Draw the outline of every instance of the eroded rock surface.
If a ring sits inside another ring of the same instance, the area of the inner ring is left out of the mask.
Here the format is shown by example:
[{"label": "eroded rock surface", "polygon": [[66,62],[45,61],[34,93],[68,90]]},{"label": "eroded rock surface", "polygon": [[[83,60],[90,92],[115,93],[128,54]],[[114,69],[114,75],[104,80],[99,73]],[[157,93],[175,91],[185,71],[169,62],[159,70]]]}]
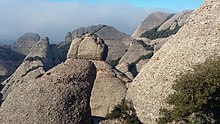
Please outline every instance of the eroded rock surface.
[{"label": "eroded rock surface", "polygon": [[155,12],[153,13],[152,13],[147,17],[146,18],[138,27],[132,35],[133,38],[137,38],[141,36],[144,32],[148,31],[156,27],[161,25],[162,24],[174,15],[175,14],[160,12]]},{"label": "eroded rock surface", "polygon": [[32,47],[40,40],[40,35],[36,33],[32,33],[31,32],[23,34],[20,38],[19,37],[16,43],[12,45],[12,49],[11,47],[12,50],[17,52],[21,54],[27,55]]},{"label": "eroded rock surface", "polygon": [[4,87],[1,92],[3,94],[3,98],[4,100],[7,96],[9,92],[10,93],[14,87],[16,87],[22,83],[38,77],[42,75],[48,70],[54,66],[53,57],[51,54],[51,48],[49,42],[49,38],[45,37],[42,37],[40,41],[36,43],[29,53],[26,57],[21,64],[11,76],[2,83],[4,86]]},{"label": "eroded rock surface", "polygon": [[220,27],[219,29],[220,22],[220,18],[219,14],[220,8],[220,0],[206,0],[204,4],[198,9],[192,13],[189,20],[179,31],[179,32],[166,42],[159,51],[157,51],[151,59],[142,69],[138,75],[133,81],[128,90],[127,99],[132,100],[136,110],[139,118],[143,123],[147,124],[151,123],[152,124],[156,123],[155,121],[159,116],[159,109],[162,107],[167,107],[165,100],[168,95],[173,92],[172,88],[173,82],[180,73],[190,70],[193,65],[204,62],[207,58],[213,55],[219,55],[220,51]]},{"label": "eroded rock surface", "polygon": [[96,35],[94,34],[90,34],[90,33],[78,38],[75,38],[71,44],[69,51],[67,55],[67,58],[79,59],[96,60],[102,60],[104,61],[107,57],[108,52],[108,48],[104,41]]},{"label": "eroded rock surface", "polygon": [[121,102],[125,97],[127,92],[127,88],[126,85],[131,82],[131,80],[127,78],[124,74],[115,69],[113,69],[110,65],[103,61],[93,61],[97,69],[97,73],[94,85],[92,92],[91,101],[91,106],[92,114],[93,116],[97,116],[104,117],[113,110],[114,106]]},{"label": "eroded rock surface", "polygon": [[7,98],[3,103],[0,109],[0,122],[6,124],[91,124],[91,115],[90,106],[89,106],[92,87],[94,82],[96,73],[96,69],[93,63],[85,60],[67,60],[66,62],[57,66],[50,70],[40,78],[28,80],[19,85],[10,92]]}]

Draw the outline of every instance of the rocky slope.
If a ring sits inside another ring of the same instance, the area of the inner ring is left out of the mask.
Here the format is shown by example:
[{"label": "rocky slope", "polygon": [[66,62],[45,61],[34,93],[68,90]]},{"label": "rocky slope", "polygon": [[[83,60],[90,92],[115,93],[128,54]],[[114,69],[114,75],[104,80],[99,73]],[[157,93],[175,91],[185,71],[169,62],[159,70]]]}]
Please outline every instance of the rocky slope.
[{"label": "rocky slope", "polygon": [[219,55],[220,51],[220,31],[219,27],[220,23],[220,18],[219,14],[220,8],[220,0],[206,0],[204,4],[198,9],[192,13],[188,22],[182,27],[178,33],[170,38],[162,47],[151,59],[144,67],[129,87],[128,91],[127,98],[128,99],[132,100],[137,112],[139,118],[143,123],[147,124],[149,123],[154,124],[157,117],[159,117],[159,109],[162,107],[167,107],[165,100],[168,95],[173,92],[172,87],[173,82],[176,78],[177,75],[188,70],[191,70],[191,66],[200,63],[204,62],[207,58],[213,55]]},{"label": "rocky slope", "polygon": [[54,59],[55,60],[54,58],[60,59],[57,57],[50,53],[53,51],[55,51],[55,47],[51,49],[49,42],[49,40],[47,37],[43,37],[37,42],[26,57],[21,64],[11,76],[2,83],[4,86],[4,87],[1,92],[3,95],[5,100],[6,96],[7,98],[8,93],[10,93],[13,88],[22,83],[26,81],[28,81],[42,75],[48,70],[53,67],[60,62],[62,61],[57,59],[55,63]]},{"label": "rocky slope", "polygon": [[163,23],[167,20],[173,16],[173,14],[169,13],[159,12],[155,12],[151,14],[147,17],[146,17],[144,21],[142,22],[141,23],[132,35],[133,38],[137,38],[141,36],[141,34],[154,28],[161,25]]},{"label": "rocky slope", "polygon": [[[152,56],[154,51],[152,46],[146,44],[141,40],[135,40],[131,42],[130,47],[129,47],[127,52],[123,55],[119,62],[119,63],[116,67],[116,68],[124,73],[131,79],[132,79],[136,76],[139,71],[136,65],[143,60],[147,60],[146,63]],[[139,68],[141,68],[140,66]]]},{"label": "rocky slope", "polygon": [[165,29],[173,30],[177,27],[179,27],[177,26],[181,27],[185,24],[188,19],[190,15],[193,11],[191,10],[188,10],[184,11],[177,13],[169,19],[162,24],[158,29],[157,31],[158,31],[167,30]]},{"label": "rocky slope", "polygon": [[32,33],[31,32],[23,34],[20,38],[19,37],[16,43],[12,45],[12,49],[11,47],[12,50],[17,52],[21,54],[27,55],[32,47],[36,44],[36,42],[40,40],[40,35],[36,33]]},{"label": "rocky slope", "polygon": [[68,32],[65,38],[65,41],[60,44],[59,47],[62,48],[69,48],[67,47],[73,39],[79,36],[81,36],[87,33],[92,33],[97,35],[102,39],[104,40],[107,45],[109,49],[109,51],[108,55],[107,60],[116,60],[116,59],[121,57],[126,51],[127,47],[128,49],[129,44],[132,40],[132,38],[128,35],[124,33],[120,32],[116,29],[113,27],[106,25],[92,25],[94,26],[84,27],[80,28],[75,30],[71,32]]},{"label": "rocky slope", "polygon": [[66,62],[57,66],[50,70],[40,78],[28,80],[25,81],[12,90],[0,108],[0,122],[6,124],[34,124],[32,123],[41,124],[91,124],[91,111],[89,106],[92,87],[94,82],[96,71],[94,64],[85,60],[67,60]]},{"label": "rocky slope", "polygon": [[150,14],[140,25],[133,34],[132,37],[134,38],[145,37],[151,39],[164,38],[174,34],[186,23],[189,17],[192,12],[192,10],[187,10],[185,11],[173,14],[158,12]]},{"label": "rocky slope", "polygon": [[24,55],[18,53],[11,50],[10,47],[6,46],[0,46],[0,82],[4,80],[7,77],[13,73],[19,65],[24,57]]}]

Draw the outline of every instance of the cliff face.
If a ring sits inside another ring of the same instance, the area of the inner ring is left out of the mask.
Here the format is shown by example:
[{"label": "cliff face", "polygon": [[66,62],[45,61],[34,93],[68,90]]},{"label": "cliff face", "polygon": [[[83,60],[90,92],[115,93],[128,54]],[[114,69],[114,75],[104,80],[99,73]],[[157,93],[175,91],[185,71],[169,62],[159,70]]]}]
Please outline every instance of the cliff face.
[{"label": "cliff face", "polygon": [[154,124],[156,119],[159,115],[159,110],[161,107],[165,107],[168,105],[164,101],[169,94],[173,92],[172,87],[173,82],[176,78],[177,75],[188,70],[191,70],[191,66],[200,63],[204,62],[207,58],[213,55],[220,55],[220,31],[219,27],[220,23],[220,17],[219,13],[220,9],[220,0],[206,0],[202,6],[192,13],[188,22],[180,29],[178,33],[170,38],[162,47],[159,51],[155,53],[148,63],[145,65],[129,87],[128,91],[127,98],[128,99],[132,100],[137,111],[138,116],[142,122],[147,124],[150,123]]}]

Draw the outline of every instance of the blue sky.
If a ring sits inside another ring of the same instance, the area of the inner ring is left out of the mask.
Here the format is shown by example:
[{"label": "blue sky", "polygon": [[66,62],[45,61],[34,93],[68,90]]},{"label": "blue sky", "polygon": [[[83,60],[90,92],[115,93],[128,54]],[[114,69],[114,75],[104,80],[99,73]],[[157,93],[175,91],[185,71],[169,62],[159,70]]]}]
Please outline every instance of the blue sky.
[{"label": "blue sky", "polygon": [[80,27],[84,27],[92,25],[105,24],[113,26],[119,30],[128,34],[132,34],[137,27],[147,16],[149,14],[155,11],[173,12],[173,13],[181,11],[188,9],[193,9],[197,8],[202,4],[204,0],[0,0],[0,45],[1,43],[1,39],[14,40],[14,41],[20,36],[26,32],[34,32],[38,33],[42,36],[47,36],[53,41],[59,42],[63,40],[66,34],[66,32],[71,31]]},{"label": "blue sky", "polygon": [[104,4],[102,3],[109,4],[128,4],[133,5],[139,7],[156,8],[163,8],[175,11],[180,11],[188,9],[194,9],[196,8],[203,3],[204,0],[47,0],[53,2],[53,1],[58,2],[83,2],[93,4]]}]

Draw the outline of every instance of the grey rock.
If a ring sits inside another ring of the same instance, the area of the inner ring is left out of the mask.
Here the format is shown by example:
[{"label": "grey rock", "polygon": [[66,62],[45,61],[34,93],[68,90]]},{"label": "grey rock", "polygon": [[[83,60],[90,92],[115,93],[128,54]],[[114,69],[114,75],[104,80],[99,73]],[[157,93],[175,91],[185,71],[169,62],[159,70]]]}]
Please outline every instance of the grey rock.
[{"label": "grey rock", "polygon": [[90,102],[92,114],[94,116],[104,117],[113,110],[114,106],[115,106],[119,103],[125,98],[127,90],[127,86],[126,85],[131,82],[131,80],[127,78],[124,74],[117,70],[112,68],[110,65],[103,61],[93,61],[97,69],[97,73],[94,85],[92,92],[91,98],[91,102]]},{"label": "grey rock", "polygon": [[71,41],[75,38],[73,36],[72,38],[72,33],[70,32],[68,32],[65,37],[65,38],[64,42],[66,43],[73,42]]},{"label": "grey rock", "polygon": [[[115,60],[121,57],[126,51],[129,45],[132,40],[132,38],[128,35],[119,31],[113,27],[106,25],[94,25],[87,27],[83,27],[72,31],[72,40],[77,37],[85,35],[87,33],[92,33],[97,35],[102,39],[103,39],[108,46],[109,50],[108,57],[107,56],[107,61],[111,60]],[[69,43],[65,41],[60,44],[59,47],[65,46],[65,45]],[[67,33],[68,38],[69,37],[69,33]]]},{"label": "grey rock", "polygon": [[32,49],[31,49],[29,54],[26,57],[21,64],[11,76],[2,83],[4,86],[4,87],[1,92],[3,95],[3,99],[5,99],[10,92],[11,92],[14,87],[16,87],[22,83],[29,80],[34,79],[42,75],[48,70],[54,66],[53,59],[52,61],[51,51],[49,43],[49,39],[47,37],[43,37],[40,41],[36,43]]},{"label": "grey rock", "polygon": [[220,50],[220,28],[219,30],[220,20],[219,12],[220,10],[220,0],[206,0],[204,4],[193,12],[190,17],[189,21],[180,29],[178,33],[168,40],[162,47],[159,51],[157,51],[147,64],[143,67],[138,75],[129,86],[128,90],[127,99],[132,101],[137,112],[139,119],[145,124],[156,124],[155,120],[159,117],[159,109],[168,106],[165,100],[169,94],[173,93],[172,85],[174,84],[174,81],[178,75],[192,69],[191,67],[197,64],[202,63],[208,58],[215,55],[219,56]]},{"label": "grey rock", "polygon": [[160,31],[168,29],[173,30],[178,26],[180,27],[184,25],[193,11],[194,10],[185,10],[185,11],[177,13],[168,20],[161,25],[158,29],[158,31]]},{"label": "grey rock", "polygon": [[88,33],[88,34],[85,35],[81,37],[77,38],[75,38],[71,44],[69,51],[67,55],[67,58],[70,59],[74,58],[75,59],[79,59],[96,60],[103,60],[103,62],[106,58],[108,53],[108,48],[104,41],[100,38],[97,35]]},{"label": "grey rock", "polygon": [[[119,62],[119,64],[115,67],[119,70],[124,73],[129,77],[132,79],[136,76],[139,71],[136,66],[142,59],[150,59],[153,54],[153,47],[144,43],[143,41],[139,40],[135,40],[131,42],[130,47],[129,47],[127,52],[123,55]],[[139,64],[139,68],[141,68],[140,66],[145,64]],[[132,67],[132,71],[131,69]],[[150,56],[147,56],[148,55]]]},{"label": "grey rock", "polygon": [[0,78],[3,78],[1,79],[0,80],[0,82],[4,80],[4,79],[12,74],[16,69],[22,61],[22,60],[24,57],[24,55],[18,53],[11,50],[9,46],[0,46]]},{"label": "grey rock", "polygon": [[137,38],[141,36],[141,34],[154,28],[161,25],[162,24],[173,16],[175,14],[160,12],[156,12],[152,13],[145,18],[145,19],[138,27],[132,35],[133,38]]},{"label": "grey rock", "polygon": [[154,49],[154,53],[158,51],[163,45],[165,43],[173,36],[169,36],[171,37],[163,38],[159,38],[151,41],[150,44]]},{"label": "grey rock", "polygon": [[12,45],[12,49],[11,47],[12,50],[22,54],[27,55],[32,47],[34,46],[36,42],[40,40],[40,38],[39,34],[33,33],[26,33],[19,38],[18,39],[16,43]]},{"label": "grey rock", "polygon": [[45,74],[41,77],[36,79],[32,79],[24,82],[18,86],[9,94],[7,98],[3,103],[0,109],[0,122],[4,124],[91,124],[91,113],[89,104],[92,87],[94,82],[96,73],[96,69],[94,65],[90,62],[83,60],[67,60],[66,62],[57,66],[50,70]]}]

